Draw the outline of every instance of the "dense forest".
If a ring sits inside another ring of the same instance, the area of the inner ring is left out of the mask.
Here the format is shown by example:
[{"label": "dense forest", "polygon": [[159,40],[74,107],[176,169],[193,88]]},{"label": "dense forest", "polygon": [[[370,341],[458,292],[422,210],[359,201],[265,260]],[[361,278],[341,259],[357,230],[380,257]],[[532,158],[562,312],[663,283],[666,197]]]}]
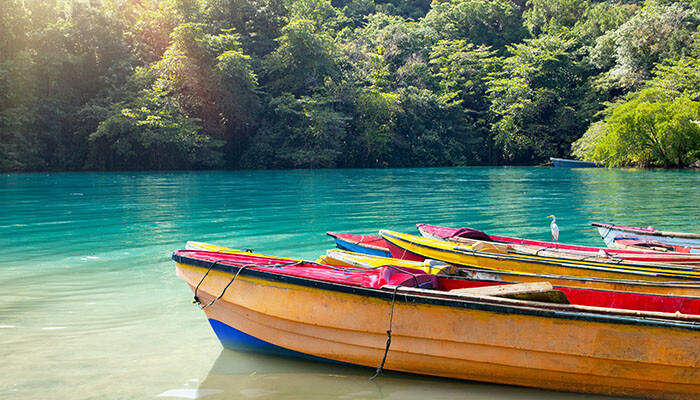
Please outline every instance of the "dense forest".
[{"label": "dense forest", "polygon": [[0,0],[0,171],[192,169],[207,168],[310,168],[487,165],[535,165],[551,156],[572,156],[619,165],[682,167],[700,159],[700,1],[488,0],[165,0]]}]

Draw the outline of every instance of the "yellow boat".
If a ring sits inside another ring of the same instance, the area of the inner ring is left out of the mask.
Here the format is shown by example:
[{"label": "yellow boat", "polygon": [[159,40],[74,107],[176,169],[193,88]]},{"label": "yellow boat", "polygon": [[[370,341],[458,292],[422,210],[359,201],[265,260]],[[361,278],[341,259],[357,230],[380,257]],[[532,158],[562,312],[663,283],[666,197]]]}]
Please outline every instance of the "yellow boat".
[{"label": "yellow boat", "polygon": [[320,257],[317,262],[333,265],[337,265],[350,266],[362,268],[379,268],[388,265],[417,269],[421,270],[429,274],[457,274],[457,269],[450,265],[442,262],[437,262],[433,260],[426,260],[422,262],[418,262],[365,254],[337,249],[326,250],[326,255]]},{"label": "yellow boat", "polygon": [[[251,250],[243,250],[231,248],[226,247],[207,243],[203,242],[193,241],[187,241],[185,249],[190,250],[199,250],[212,252],[216,252],[228,254],[239,254],[246,255],[261,256],[266,257],[267,255],[256,253]],[[277,259],[285,259],[291,261],[300,261],[295,259],[280,257],[274,257]]]},{"label": "yellow boat", "polygon": [[436,260],[414,261],[369,255],[336,249],[328,250],[325,256],[320,257],[318,262],[336,265],[342,265],[366,268],[374,268],[386,265],[394,265],[407,268],[422,269],[428,273],[443,273],[456,275],[474,280],[521,283],[529,283],[546,281],[555,286],[561,286],[651,294],[700,297],[700,282],[657,282],[641,280],[623,279],[604,279],[592,277],[563,276],[559,275],[526,273],[502,270],[491,270],[469,267],[455,267]]},{"label": "yellow boat", "polygon": [[528,273],[601,278],[607,279],[640,280],[659,282],[670,282],[682,280],[700,281],[700,271],[692,267],[686,266],[621,263],[615,264],[556,259],[526,255],[509,254],[504,246],[488,242],[478,242],[475,246],[426,238],[418,236],[385,230],[379,233],[385,240],[393,256],[397,258],[419,261],[430,259],[442,261],[457,266],[475,267],[484,269],[514,271]]},{"label": "yellow boat", "polygon": [[[403,260],[392,259],[378,256],[365,255],[341,250],[329,250],[326,256],[319,257],[316,262],[320,263],[343,266],[353,266],[363,268],[377,268],[387,264],[390,260],[392,265],[397,265],[401,266]],[[186,244],[186,250],[199,250],[223,253],[228,254],[237,254],[269,257],[268,255],[235,249],[202,242],[188,241]],[[443,263],[427,262],[420,263],[407,262],[405,266],[410,268],[419,269],[429,274],[448,273],[452,273],[452,267]],[[291,261],[302,261],[297,259],[278,257],[274,257],[277,259],[283,259]],[[328,254],[336,255],[329,258]]]},{"label": "yellow boat", "polygon": [[[346,269],[321,265],[285,262],[232,254],[178,251],[173,254],[178,276],[190,285],[221,342],[228,348],[242,343],[267,351],[312,358],[421,374],[566,391],[663,399],[700,399],[700,316],[668,312],[637,311],[565,304],[551,304],[441,289],[398,286],[366,286],[355,278],[377,276],[378,270]],[[440,284],[444,280],[460,283],[449,276],[422,275],[410,277],[400,285],[429,283]]]}]

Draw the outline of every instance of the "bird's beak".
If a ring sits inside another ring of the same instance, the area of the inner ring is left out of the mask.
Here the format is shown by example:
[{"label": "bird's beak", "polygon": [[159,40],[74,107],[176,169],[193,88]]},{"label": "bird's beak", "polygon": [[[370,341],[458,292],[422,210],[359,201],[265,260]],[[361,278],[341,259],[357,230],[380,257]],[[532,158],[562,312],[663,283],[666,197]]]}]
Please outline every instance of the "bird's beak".
[{"label": "bird's beak", "polygon": [[553,218],[553,215],[550,215],[545,218]]}]

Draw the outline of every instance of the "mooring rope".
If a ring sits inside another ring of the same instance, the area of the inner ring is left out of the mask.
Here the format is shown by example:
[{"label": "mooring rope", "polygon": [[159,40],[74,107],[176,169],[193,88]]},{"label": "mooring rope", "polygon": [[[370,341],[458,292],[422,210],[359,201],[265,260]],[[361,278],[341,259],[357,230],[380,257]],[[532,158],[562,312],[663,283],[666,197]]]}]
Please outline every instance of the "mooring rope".
[{"label": "mooring rope", "polygon": [[213,262],[212,262],[206,273],[203,276],[199,282],[196,286],[194,292],[194,298],[192,303],[194,304],[201,305],[201,303],[197,295],[198,289],[204,280],[208,275],[214,266],[215,266],[219,263],[226,260],[217,260]]},{"label": "mooring rope", "polygon": [[230,281],[224,288],[221,293],[210,302],[206,305],[202,305],[197,296],[197,292],[199,287],[214,266],[218,263],[224,260],[217,260],[217,261],[212,263],[212,264],[207,271],[200,281],[195,289],[194,294],[194,299],[193,303],[196,303],[201,310],[212,305],[217,301],[224,295],[226,291],[236,279],[241,272],[246,268],[260,266],[257,264],[251,264],[240,266],[238,270],[234,276]]},{"label": "mooring rope", "polygon": [[609,234],[613,229],[613,226],[611,225],[607,227],[607,230],[605,234],[600,236],[602,237],[602,238],[605,242],[605,240]]},{"label": "mooring rope", "polygon": [[[393,319],[396,296],[398,289],[402,285],[397,285],[394,289],[392,296],[389,330],[388,328],[387,333],[387,339],[384,354],[382,360],[375,373],[370,379],[373,380],[382,374],[383,370],[388,354],[389,349],[391,344],[391,336],[393,325]],[[384,267],[390,268],[412,276],[416,283],[416,287],[419,287],[419,282],[416,274],[393,265],[385,265]]]},{"label": "mooring rope", "polygon": [[382,360],[380,364],[377,368],[376,373],[369,379],[372,380],[383,374],[383,368],[385,364],[391,343],[391,337],[393,321],[394,309],[396,295],[398,290],[399,286],[396,286],[393,291],[391,307],[390,320],[389,328],[387,331],[387,339],[384,354]]},{"label": "mooring rope", "polygon": [[227,260],[215,260],[210,266],[195,288],[194,293],[194,298],[193,303],[198,305],[201,310],[212,305],[221,298],[243,270],[252,267],[265,267],[280,268],[300,264],[304,261],[298,261],[287,263],[271,264],[253,263],[240,266],[238,270],[234,276],[224,288],[220,294],[209,303],[205,305],[202,305],[197,295],[198,289],[204,280],[208,275],[214,266]]}]

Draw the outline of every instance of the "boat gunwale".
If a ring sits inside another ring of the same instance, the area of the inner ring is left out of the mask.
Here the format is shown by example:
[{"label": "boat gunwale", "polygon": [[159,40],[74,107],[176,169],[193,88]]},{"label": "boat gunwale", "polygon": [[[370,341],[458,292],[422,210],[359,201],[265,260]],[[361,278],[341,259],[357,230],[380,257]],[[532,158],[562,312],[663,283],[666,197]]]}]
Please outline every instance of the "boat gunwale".
[{"label": "boat gunwale", "polygon": [[246,268],[225,263],[227,259],[211,261],[190,257],[180,254],[176,251],[171,255],[174,262],[198,268],[206,268],[230,274],[235,274],[277,282],[347,294],[356,295],[388,301],[396,300],[400,302],[441,306],[506,314],[525,315],[538,317],[628,325],[643,326],[700,331],[700,323],[692,321],[682,321],[663,319],[652,316],[644,317],[645,311],[639,311],[639,316],[624,316],[600,312],[576,311],[561,310],[531,307],[526,304],[505,304],[501,301],[495,303],[488,298],[479,297],[467,298],[448,298],[426,295],[411,294],[402,291],[395,294],[393,290],[379,289],[344,284],[282,274],[251,268]]},{"label": "boat gunwale", "polygon": [[604,163],[597,162],[593,161],[583,160],[570,159],[554,157],[549,157],[550,161],[554,162],[555,161],[559,162],[575,164],[588,165],[604,166]]},{"label": "boat gunwale", "polygon": [[700,234],[684,232],[665,231],[656,229],[652,230],[648,230],[644,228],[634,227],[628,227],[612,224],[593,222],[592,221],[591,226],[607,229],[611,232],[614,231],[627,232],[639,235],[660,236],[660,237],[684,239],[695,239],[700,240]]},{"label": "boat gunwale", "polygon": [[[544,259],[540,260],[530,256],[496,253],[492,253],[466,249],[459,246],[452,242],[444,241],[450,245],[454,245],[452,249],[445,249],[432,246],[428,244],[415,242],[396,236],[394,232],[382,230],[380,233],[382,237],[387,236],[392,239],[407,242],[412,245],[424,247],[431,250],[451,253],[461,255],[472,255],[476,257],[481,257],[499,260],[507,260],[538,264],[543,264],[582,269],[586,269],[626,273],[631,274],[675,278],[679,278],[700,281],[700,270],[697,268],[671,264],[662,264],[609,263],[581,262],[571,261],[559,262],[553,259]],[[420,257],[431,258],[406,249],[403,250]],[[451,264],[472,267],[472,265],[450,262]],[[682,272],[695,272],[698,274],[685,274]],[[422,240],[435,240],[421,237],[417,237]],[[392,242],[393,245],[403,248],[395,243]],[[666,274],[662,270],[669,270]],[[645,270],[647,268],[651,270]]]}]

